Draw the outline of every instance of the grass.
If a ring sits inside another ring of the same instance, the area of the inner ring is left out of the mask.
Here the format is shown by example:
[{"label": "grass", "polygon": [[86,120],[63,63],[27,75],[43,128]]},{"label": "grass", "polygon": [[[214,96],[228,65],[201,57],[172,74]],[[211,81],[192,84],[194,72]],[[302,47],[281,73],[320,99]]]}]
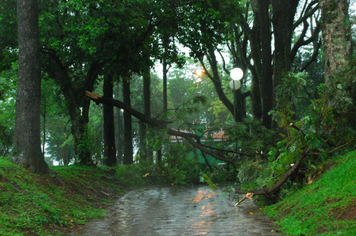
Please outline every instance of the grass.
[{"label": "grass", "polygon": [[275,218],[282,232],[287,235],[346,235],[344,236],[356,235],[356,152],[352,152],[340,159],[340,163],[330,171],[322,175],[319,180],[288,197],[276,204],[265,208],[264,210],[270,217]]},{"label": "grass", "polygon": [[6,158],[0,157],[0,235],[4,236],[9,235],[62,235],[70,231],[81,227],[89,219],[103,217],[105,210],[103,209],[116,199],[123,191],[124,187],[120,184],[120,180],[116,174],[116,171],[108,168],[100,168],[78,167],[73,166],[67,167],[52,167],[54,174],[39,175],[31,172],[13,163]]}]

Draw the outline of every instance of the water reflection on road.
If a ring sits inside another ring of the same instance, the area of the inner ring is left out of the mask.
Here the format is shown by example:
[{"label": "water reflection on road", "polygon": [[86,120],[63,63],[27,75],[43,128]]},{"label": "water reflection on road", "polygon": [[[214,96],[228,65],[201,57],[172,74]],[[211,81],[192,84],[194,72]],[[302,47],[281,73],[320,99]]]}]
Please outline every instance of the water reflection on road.
[{"label": "water reflection on road", "polygon": [[83,229],[76,232],[72,235],[120,235],[127,236],[144,235],[146,236],[155,235],[169,236],[180,235],[276,235],[274,224],[262,214],[258,213],[258,209],[251,201],[247,201],[235,208],[234,203],[230,200],[228,195],[220,190],[213,191],[209,188],[204,186],[198,187],[157,187],[131,191],[117,201],[108,212],[107,218],[98,220],[90,221]]}]

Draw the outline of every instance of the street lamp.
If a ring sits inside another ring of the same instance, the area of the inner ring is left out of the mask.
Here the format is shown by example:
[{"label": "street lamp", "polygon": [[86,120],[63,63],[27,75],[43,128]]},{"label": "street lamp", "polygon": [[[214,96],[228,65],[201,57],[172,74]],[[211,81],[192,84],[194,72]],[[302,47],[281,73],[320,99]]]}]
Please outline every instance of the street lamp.
[{"label": "street lamp", "polygon": [[[238,122],[237,115],[236,117],[237,101],[237,90],[241,87],[241,83],[240,81],[243,77],[244,74],[242,69],[235,67],[230,72],[230,76],[232,79],[229,84],[231,89],[233,90],[234,100],[234,105],[233,109],[235,122]],[[238,144],[236,141],[236,152],[238,152]]]},{"label": "street lamp", "polygon": [[230,88],[233,90],[238,90],[241,86],[241,82],[238,80],[231,80],[229,84]]},{"label": "street lamp", "polygon": [[241,87],[241,83],[240,81],[243,77],[243,73],[242,69],[236,67],[232,69],[230,73],[230,76],[232,79],[229,84],[231,89],[233,90],[237,90]]},{"label": "street lamp", "polygon": [[206,72],[202,69],[199,68],[197,69],[192,73],[194,74],[198,77],[202,77],[205,73]]},{"label": "street lamp", "polygon": [[230,78],[231,76],[232,80],[241,80],[243,76],[243,72],[242,69],[236,67],[232,69],[230,73]]},{"label": "street lamp", "polygon": [[237,90],[241,87],[241,83],[240,81],[243,77],[243,72],[241,68],[235,67],[230,72],[230,76],[232,79],[229,84],[230,88],[233,90],[234,100],[234,115],[233,113],[236,122],[238,121],[237,117],[236,117],[237,101]]}]

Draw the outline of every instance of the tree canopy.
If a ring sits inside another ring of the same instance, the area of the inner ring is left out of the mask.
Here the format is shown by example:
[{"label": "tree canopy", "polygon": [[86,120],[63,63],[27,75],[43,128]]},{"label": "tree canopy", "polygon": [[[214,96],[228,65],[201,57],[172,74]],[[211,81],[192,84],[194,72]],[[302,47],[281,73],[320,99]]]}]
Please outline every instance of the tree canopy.
[{"label": "tree canopy", "polygon": [[[41,1],[38,6],[38,17],[30,25],[38,29],[38,44],[21,47],[21,33],[17,34],[13,26],[21,21],[14,12],[16,0],[0,2],[0,129],[4,134],[0,141],[1,155],[22,151],[23,147],[16,146],[26,123],[20,124],[12,119],[7,115],[16,112],[10,108],[15,99],[14,90],[18,89],[17,97],[24,91],[23,68],[38,63],[37,82],[42,81],[42,96],[38,96],[39,90],[30,98],[42,105],[33,109],[17,100],[16,120],[26,108],[39,125],[32,137],[41,142],[42,151],[35,150],[40,159],[46,158],[50,163],[88,165],[147,164],[161,167],[166,164],[175,170],[185,166],[169,158],[176,155],[187,162],[193,160],[211,173],[220,172],[213,159],[226,166],[227,179],[260,189],[253,194],[271,194],[284,183],[303,182],[315,171],[315,167],[334,155],[355,148],[355,94],[353,49],[355,34],[350,23],[355,20],[348,1],[310,0],[270,0],[223,1],[183,0],[176,1],[136,0],[115,1],[109,0],[71,0],[56,2]],[[240,90],[234,91],[229,87],[230,71],[237,66],[244,72]],[[38,50],[38,62],[17,60],[26,49]],[[25,84],[31,94],[35,90]],[[14,147],[9,141],[14,137]],[[23,161],[30,156],[25,154]]]}]

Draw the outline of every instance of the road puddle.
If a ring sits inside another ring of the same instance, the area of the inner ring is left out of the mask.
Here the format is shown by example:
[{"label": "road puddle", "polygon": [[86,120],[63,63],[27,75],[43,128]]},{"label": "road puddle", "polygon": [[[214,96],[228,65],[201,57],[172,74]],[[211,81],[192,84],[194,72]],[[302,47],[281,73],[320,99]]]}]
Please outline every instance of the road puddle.
[{"label": "road puddle", "polygon": [[203,186],[197,187],[156,187],[132,191],[128,193],[121,198],[108,210],[106,218],[91,221],[80,230],[73,232],[74,236],[96,235],[105,236],[113,235],[114,236],[139,236],[143,235],[147,236],[204,235],[246,235],[250,236],[257,235],[278,235],[272,222],[259,212],[258,208],[251,201],[246,201],[237,207],[233,207],[235,202],[231,201],[228,195],[220,190],[213,191],[209,187]]}]

